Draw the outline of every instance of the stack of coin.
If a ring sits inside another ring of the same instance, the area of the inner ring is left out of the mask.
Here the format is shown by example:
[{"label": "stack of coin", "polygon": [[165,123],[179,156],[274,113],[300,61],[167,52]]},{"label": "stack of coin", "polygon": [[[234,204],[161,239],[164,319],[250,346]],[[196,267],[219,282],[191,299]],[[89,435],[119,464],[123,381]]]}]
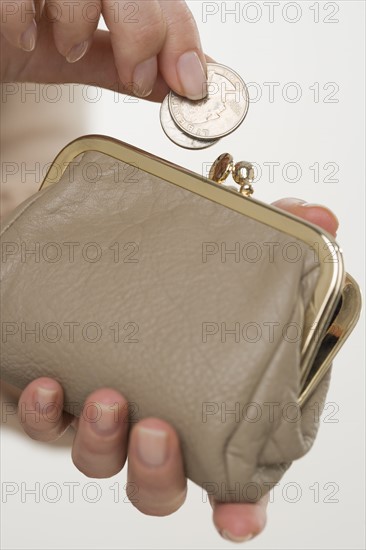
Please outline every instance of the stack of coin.
[{"label": "stack of coin", "polygon": [[203,100],[193,101],[178,95],[171,91],[164,100],[161,107],[160,116],[162,128],[171,141],[180,146],[190,149],[201,149],[215,144],[220,138],[229,134],[239,127],[247,113],[249,105],[249,97],[247,88],[244,82],[236,72],[224,65],[213,63],[207,63],[207,95]]}]

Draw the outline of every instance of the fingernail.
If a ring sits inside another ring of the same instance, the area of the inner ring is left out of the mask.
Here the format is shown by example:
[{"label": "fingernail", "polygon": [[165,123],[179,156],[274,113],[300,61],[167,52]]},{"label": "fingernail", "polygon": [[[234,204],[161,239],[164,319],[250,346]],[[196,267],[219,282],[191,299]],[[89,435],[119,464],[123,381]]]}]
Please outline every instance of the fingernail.
[{"label": "fingernail", "polygon": [[20,38],[20,44],[21,48],[25,51],[30,52],[34,50],[36,44],[37,34],[37,26],[35,20],[33,19],[31,23],[27,29],[22,34]]},{"label": "fingernail", "polygon": [[302,205],[305,207],[313,207],[320,208],[328,210],[325,206],[317,203],[307,203],[307,202]]},{"label": "fingernail", "polygon": [[140,63],[135,69],[133,76],[133,80],[134,88],[133,90],[134,94],[140,97],[146,97],[151,94],[157,77],[157,57],[155,56],[151,58]]},{"label": "fingernail", "polygon": [[88,48],[89,42],[90,41],[86,40],[72,47],[66,56],[66,60],[70,63],[74,63],[80,60],[85,54]]},{"label": "fingernail", "polygon": [[207,77],[200,59],[197,53],[192,50],[181,55],[177,63],[177,71],[180,82],[186,97],[192,100],[196,100],[203,99],[207,94]]},{"label": "fingernail", "polygon": [[45,419],[49,422],[56,421],[62,413],[62,409],[57,402],[57,396],[58,392],[57,389],[45,387],[38,386],[33,395],[33,402],[34,410],[40,414],[36,416],[36,422]]},{"label": "fingernail", "polygon": [[46,405],[51,404],[55,404],[56,402],[57,393],[58,393],[56,389],[47,388],[43,387],[38,387],[34,394],[34,402],[40,406],[42,408]]},{"label": "fingernail", "polygon": [[97,407],[97,418],[91,422],[91,427],[96,434],[101,435],[111,435],[117,432],[121,424],[119,423],[112,405],[104,405],[99,403]]},{"label": "fingernail", "polygon": [[220,534],[223,538],[232,542],[238,542],[238,543],[242,542],[246,542],[252,539],[255,536],[252,534],[248,534],[244,536],[240,536],[234,535],[226,530],[222,530],[221,532],[220,530]]},{"label": "fingernail", "polygon": [[299,204],[303,205],[307,204],[305,200],[297,198],[290,197],[290,198],[283,199],[288,203],[294,205]]},{"label": "fingernail", "polygon": [[167,457],[167,435],[165,431],[140,426],[138,430],[137,447],[138,453],[142,461],[148,466],[152,466],[154,467],[163,465]]}]

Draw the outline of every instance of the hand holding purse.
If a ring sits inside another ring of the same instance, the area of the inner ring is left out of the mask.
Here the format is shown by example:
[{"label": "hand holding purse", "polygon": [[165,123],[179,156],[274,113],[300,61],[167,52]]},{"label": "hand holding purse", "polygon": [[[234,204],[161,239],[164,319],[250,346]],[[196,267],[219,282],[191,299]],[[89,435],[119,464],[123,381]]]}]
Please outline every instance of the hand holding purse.
[{"label": "hand holding purse", "polygon": [[[57,379],[65,390],[65,410],[80,416],[85,397],[96,388],[108,386],[119,390],[129,401],[132,422],[152,415],[172,423],[180,438],[187,476],[221,501],[258,501],[282,476],[291,463],[311,449],[319,424],[314,414],[315,402],[322,408],[329,383],[331,362],[357,321],[361,301],[357,284],[344,270],[341,251],[332,237],[317,227],[251,198],[250,165],[233,162],[229,155],[220,156],[207,179],[111,138],[91,136],[76,140],[61,151],[48,172],[40,191],[17,208],[4,223],[1,235],[2,322],[1,377],[22,389],[40,375]],[[233,186],[226,185],[229,173],[235,174]]]}]

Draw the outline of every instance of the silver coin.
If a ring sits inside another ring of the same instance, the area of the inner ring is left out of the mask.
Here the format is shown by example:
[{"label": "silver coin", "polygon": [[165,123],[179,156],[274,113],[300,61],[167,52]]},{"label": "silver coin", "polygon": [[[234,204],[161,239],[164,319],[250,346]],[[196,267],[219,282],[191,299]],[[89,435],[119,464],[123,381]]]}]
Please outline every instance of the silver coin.
[{"label": "silver coin", "polygon": [[192,101],[173,92],[169,93],[169,110],[174,121],[181,130],[195,138],[202,139],[218,139],[234,131],[243,121],[247,113],[249,105],[249,96],[247,88],[243,80],[235,71],[221,64],[207,63],[207,85],[208,93],[205,99],[197,101]]},{"label": "silver coin", "polygon": [[173,120],[170,114],[168,103],[168,96],[166,96],[162,103],[160,111],[160,119],[162,127],[164,131],[168,138],[176,144],[182,147],[190,149],[200,149],[208,147],[214,144],[218,141],[217,139],[213,140],[202,140],[196,139],[180,130]]}]

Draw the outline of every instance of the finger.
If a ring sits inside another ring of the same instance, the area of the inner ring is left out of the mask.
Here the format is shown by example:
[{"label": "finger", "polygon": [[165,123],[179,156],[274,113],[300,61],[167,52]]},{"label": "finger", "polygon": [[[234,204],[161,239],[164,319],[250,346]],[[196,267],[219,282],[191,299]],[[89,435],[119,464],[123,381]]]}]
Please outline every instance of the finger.
[{"label": "finger", "polygon": [[28,52],[33,51],[35,47],[37,38],[37,27],[35,19],[35,5],[33,0],[1,0],[0,5],[1,27],[1,32],[10,43],[14,46]]},{"label": "finger", "polygon": [[167,22],[167,30],[166,39],[162,49],[159,55],[159,68],[163,76],[169,87],[179,94],[194,100],[203,99],[207,94],[207,73],[206,60],[202,50],[198,29],[194,19],[186,3],[182,0],[169,0],[161,2],[161,7]]},{"label": "finger", "polygon": [[130,436],[128,468],[128,487],[131,491],[130,500],[140,511],[148,515],[163,516],[173,513],[182,505],[185,499],[187,489],[178,437],[174,430],[169,424],[162,420],[154,418],[149,418],[140,421],[133,428]]},{"label": "finger", "polygon": [[[0,42],[4,61],[1,65],[2,71],[2,81],[7,82],[13,82],[15,78],[19,82],[75,83],[97,86],[121,93],[126,93],[119,78],[113,55],[110,33],[102,30],[97,30],[94,36],[92,44],[86,55],[76,64],[70,64],[59,54],[54,43],[51,26],[43,24],[40,28],[39,45],[33,53],[30,61],[24,66],[23,52],[17,50],[5,41]],[[146,99],[150,101],[161,102],[170,90],[162,76],[158,74],[153,91]],[[17,72],[17,66],[21,67],[20,73]],[[11,68],[7,60],[12,60]]]},{"label": "finger", "polygon": [[284,198],[286,199],[281,199],[273,203],[273,205],[289,212],[312,223],[321,227],[334,236],[336,235],[339,224],[338,220],[332,211],[322,205],[310,204],[300,199],[292,198]]},{"label": "finger", "polygon": [[64,398],[62,386],[55,380],[43,377],[33,381],[25,388],[20,397],[18,405],[18,418],[25,432],[33,439],[41,441],[53,441],[57,439],[65,432],[72,421],[73,416],[63,411],[63,400]]},{"label": "finger", "polygon": [[[94,36],[92,44],[86,55],[76,64],[71,64],[57,51],[52,34],[52,26],[46,24],[45,17],[40,26],[38,45],[28,63],[24,63],[24,53],[10,45],[6,40],[1,38],[1,51],[2,55],[1,74],[3,82],[44,82],[57,84],[74,83],[97,86],[121,93],[129,93],[132,89],[126,90],[119,78],[113,55],[110,33],[106,31],[97,30]],[[153,91],[147,100],[161,102],[169,91],[168,86],[159,74]]]},{"label": "finger", "polygon": [[80,60],[86,53],[92,41],[94,33],[97,27],[101,12],[101,0],[93,0],[93,2],[86,2],[82,0],[71,2],[68,0],[53,0],[46,4],[47,10],[47,21],[53,23],[53,31],[55,44],[57,49],[66,59],[70,63],[74,63]]},{"label": "finger", "polygon": [[103,0],[103,15],[110,32],[116,66],[119,77],[124,86],[128,90],[132,88],[134,95],[141,97],[146,97],[151,94],[155,84],[158,72],[158,66],[157,55],[160,51],[164,42],[166,33],[166,25],[158,0],[141,0],[130,2],[123,0],[116,2],[112,0]]},{"label": "finger", "polygon": [[126,459],[127,451],[128,417],[128,404],[123,396],[114,389],[104,388],[93,392],[86,400],[77,427],[77,431],[73,442],[72,459],[76,467],[88,477],[105,478],[113,476],[122,469]]},{"label": "finger", "polygon": [[212,502],[213,508],[213,520],[216,527],[222,537],[233,542],[244,542],[249,540],[256,536],[264,529],[266,522],[266,510],[269,498],[267,494],[257,503],[218,503]]}]

